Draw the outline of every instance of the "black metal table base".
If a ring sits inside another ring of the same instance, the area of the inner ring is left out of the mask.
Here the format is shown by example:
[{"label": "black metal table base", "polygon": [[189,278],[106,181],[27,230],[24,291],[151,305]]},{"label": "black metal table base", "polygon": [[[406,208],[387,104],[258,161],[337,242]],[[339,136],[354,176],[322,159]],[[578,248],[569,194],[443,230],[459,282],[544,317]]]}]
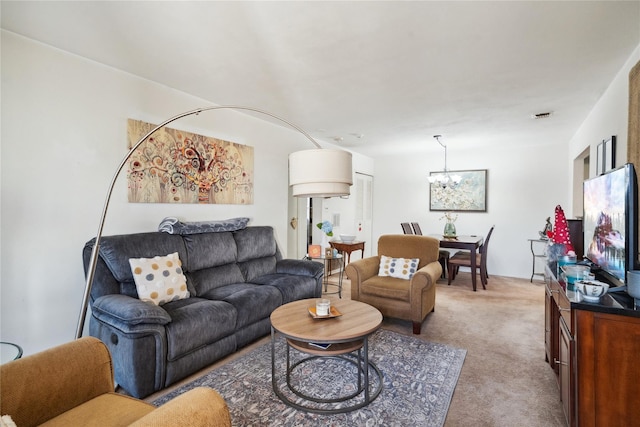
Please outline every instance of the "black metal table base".
[{"label": "black metal table base", "polygon": [[[366,406],[376,399],[382,390],[383,376],[378,367],[368,359],[368,338],[364,336],[362,345],[358,350],[343,354],[311,354],[298,360],[291,364],[291,346],[288,339],[286,339],[286,364],[285,381],[278,381],[277,376],[275,358],[275,348],[276,344],[275,333],[272,328],[272,386],[275,393],[284,403],[296,409],[308,412],[324,414],[336,414],[349,412]],[[357,385],[354,392],[346,395],[330,398],[322,398],[310,396],[294,386],[291,382],[291,375],[297,369],[302,369],[305,364],[319,358],[329,358],[349,364],[353,364],[357,371]],[[295,401],[285,393],[286,390],[298,397]],[[370,374],[375,376],[373,385],[370,379]],[[355,402],[344,406],[340,404],[351,401]]]}]

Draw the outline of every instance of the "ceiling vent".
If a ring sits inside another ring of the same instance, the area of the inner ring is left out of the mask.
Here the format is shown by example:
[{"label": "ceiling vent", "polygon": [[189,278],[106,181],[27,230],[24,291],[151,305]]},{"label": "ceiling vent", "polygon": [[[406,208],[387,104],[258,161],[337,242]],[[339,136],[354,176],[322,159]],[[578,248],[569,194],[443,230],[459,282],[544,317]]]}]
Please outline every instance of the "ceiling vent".
[{"label": "ceiling vent", "polygon": [[549,118],[552,114],[552,112],[544,112],[540,113],[534,114],[531,116],[533,119],[540,119]]}]

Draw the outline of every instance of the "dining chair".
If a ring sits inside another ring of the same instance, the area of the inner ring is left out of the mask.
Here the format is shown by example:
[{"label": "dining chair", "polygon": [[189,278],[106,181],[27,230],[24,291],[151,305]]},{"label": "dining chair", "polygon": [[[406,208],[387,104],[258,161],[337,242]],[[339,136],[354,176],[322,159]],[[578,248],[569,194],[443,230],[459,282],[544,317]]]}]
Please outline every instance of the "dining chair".
[{"label": "dining chair", "polygon": [[[448,265],[447,262],[450,256],[450,252],[441,248],[439,251],[439,256],[438,260],[442,267],[442,271],[441,276],[443,279],[447,277],[446,273]],[[415,235],[422,235],[421,228],[417,222],[411,222],[411,226]],[[404,234],[410,234],[409,232]]]},{"label": "dining chair", "polygon": [[404,234],[414,234],[412,229],[409,223],[408,222],[404,222],[400,224],[403,230]]},{"label": "dining chair", "polygon": [[420,227],[418,223],[416,222],[412,222],[411,225],[413,229],[414,233],[414,234],[418,235],[422,235],[422,232]]},{"label": "dining chair", "polygon": [[[484,242],[476,256],[476,270],[480,270],[480,277],[483,288],[485,290],[488,281],[487,264],[487,258],[489,242],[493,231],[496,225],[493,225],[490,229]],[[466,253],[457,253],[449,258],[447,263],[448,265],[448,285],[450,285],[452,280],[454,279],[459,270],[459,266],[471,267],[471,257],[469,253]],[[476,274],[478,271],[472,271],[471,274]]]}]

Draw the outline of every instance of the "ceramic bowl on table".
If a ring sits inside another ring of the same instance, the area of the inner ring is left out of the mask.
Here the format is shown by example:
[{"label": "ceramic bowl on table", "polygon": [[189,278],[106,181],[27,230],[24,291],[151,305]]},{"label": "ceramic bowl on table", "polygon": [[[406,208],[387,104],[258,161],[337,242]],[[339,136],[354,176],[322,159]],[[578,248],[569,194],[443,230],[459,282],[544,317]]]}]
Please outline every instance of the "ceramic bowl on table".
[{"label": "ceramic bowl on table", "polygon": [[354,241],[356,237],[357,236],[353,235],[340,234],[340,238],[342,242],[346,243],[350,243]]},{"label": "ceramic bowl on table", "polygon": [[584,300],[588,302],[599,302],[602,296],[607,293],[609,286],[607,283],[602,282],[593,280],[585,281],[580,280],[575,283],[575,287],[582,295]]}]

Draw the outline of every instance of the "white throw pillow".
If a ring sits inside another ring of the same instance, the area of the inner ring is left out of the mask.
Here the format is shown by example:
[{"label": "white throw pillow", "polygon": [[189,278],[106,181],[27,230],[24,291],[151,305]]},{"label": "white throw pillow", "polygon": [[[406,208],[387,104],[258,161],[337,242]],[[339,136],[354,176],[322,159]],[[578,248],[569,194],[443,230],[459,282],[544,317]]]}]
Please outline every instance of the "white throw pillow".
[{"label": "white throw pillow", "polygon": [[0,427],[17,427],[15,423],[9,415],[3,415],[0,419]]},{"label": "white throw pillow", "polygon": [[153,258],[133,258],[129,260],[138,294],[140,300],[151,302],[156,305],[161,305],[171,301],[187,298],[191,295],[187,289],[186,279],[181,268],[181,262],[177,252],[164,256],[157,256]]},{"label": "white throw pillow", "polygon": [[409,259],[399,258],[394,258],[381,255],[380,259],[379,276],[386,276],[403,279],[410,280],[417,270],[419,262],[418,258]]}]

